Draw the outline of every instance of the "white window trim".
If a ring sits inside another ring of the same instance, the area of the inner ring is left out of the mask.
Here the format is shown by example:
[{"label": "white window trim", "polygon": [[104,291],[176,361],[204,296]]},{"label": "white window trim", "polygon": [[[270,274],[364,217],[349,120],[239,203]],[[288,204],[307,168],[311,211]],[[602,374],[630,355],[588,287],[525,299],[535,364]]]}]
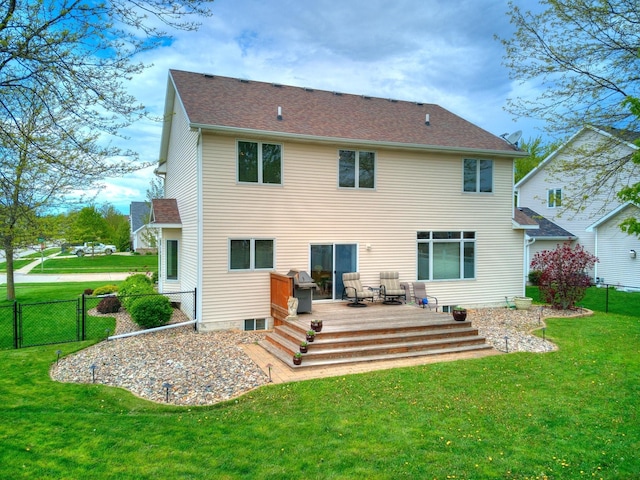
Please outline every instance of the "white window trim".
[{"label": "white window trim", "polygon": [[[164,275],[166,282],[180,282],[180,271],[179,267],[180,257],[180,242],[178,239],[166,238],[165,241],[165,250],[166,254],[165,256]],[[176,278],[168,278],[168,273],[169,250],[168,246],[169,242],[176,242]]]},{"label": "white window trim", "polygon": [[[491,159],[471,158],[464,158],[462,162],[462,193],[467,194],[478,195],[490,195],[494,194],[495,188],[495,161]],[[476,161],[476,183],[474,191],[466,191],[464,178],[465,174],[465,161],[470,160]],[[481,175],[481,170],[480,166],[482,161],[486,161],[491,162],[492,167],[491,172],[491,191],[488,192],[480,191]]]},{"label": "white window trim", "polygon": [[[228,239],[228,272],[243,272],[266,271],[275,271],[276,259],[276,242],[275,238],[251,237],[232,237]],[[250,267],[247,269],[234,269],[231,265],[231,255],[232,241],[239,240],[243,241],[250,240]],[[273,255],[272,260],[273,266],[269,268],[255,268],[255,241],[263,241],[261,240],[272,241],[273,247]]]},{"label": "white window trim", "polygon": [[[551,188],[547,189],[547,207],[550,208],[556,208],[561,207],[562,203],[562,188]],[[554,200],[553,204],[551,204],[550,199],[551,193],[553,196]],[[560,204],[558,205],[556,200],[558,197],[558,192],[559,194],[560,200]]]},{"label": "white window trim", "polygon": [[[276,142],[250,140],[246,139],[236,139],[236,156],[235,160],[236,164],[236,183],[243,185],[255,185],[281,187],[284,183],[283,171],[284,157],[284,148],[283,144]],[[253,182],[241,181],[239,177],[240,176],[239,159],[239,142],[254,143],[258,145],[258,182]],[[263,174],[262,148],[263,144],[274,145],[278,145],[280,148],[280,183],[264,183]]]},{"label": "white window trim", "polygon": [[[352,190],[374,191],[377,187],[377,163],[378,155],[375,150],[363,150],[344,148],[339,148],[337,154],[337,185],[339,189]],[[350,151],[355,152],[355,185],[352,187],[340,185],[340,151]],[[373,162],[374,174],[373,187],[359,187],[360,175],[360,153],[372,153],[374,157]]]},{"label": "white window trim", "polygon": [[[450,239],[433,239],[433,232],[445,232],[444,230],[422,230],[418,232],[430,232],[430,239],[417,239],[418,231],[416,234],[416,256],[418,256],[418,244],[429,244],[429,253],[428,278],[418,278],[418,281],[425,282],[444,282],[465,281],[476,280],[477,276],[477,232],[469,230],[447,230],[446,232],[450,232],[460,233],[460,238]],[[460,277],[447,279],[433,279],[433,258],[434,260],[433,247],[433,243],[458,243],[460,250],[460,263],[459,267]],[[474,277],[464,277],[464,249],[465,243],[474,243]],[[474,234],[474,238],[463,238],[466,231]],[[417,262],[416,267],[416,273],[419,272],[418,258],[416,258]]]}]

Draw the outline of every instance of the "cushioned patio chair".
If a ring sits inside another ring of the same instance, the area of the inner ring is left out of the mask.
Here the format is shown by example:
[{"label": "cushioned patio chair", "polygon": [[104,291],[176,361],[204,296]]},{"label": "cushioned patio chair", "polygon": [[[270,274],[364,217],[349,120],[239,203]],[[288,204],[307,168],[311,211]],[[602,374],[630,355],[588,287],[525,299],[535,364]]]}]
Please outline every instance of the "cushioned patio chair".
[{"label": "cushioned patio chair", "polygon": [[401,304],[400,298],[403,298],[406,304],[407,295],[406,297],[406,291],[401,285],[399,279],[399,272],[390,271],[380,272],[380,296],[383,300],[383,304]]},{"label": "cushioned patio chair", "polygon": [[343,273],[342,278],[344,286],[342,294],[342,300],[352,300],[346,305],[353,307],[364,307],[367,306],[362,301],[368,299],[373,302],[374,292],[370,287],[362,286],[359,273]]},{"label": "cushioned patio chair", "polygon": [[425,283],[419,282],[415,282],[412,284],[413,288],[413,296],[416,304],[425,308],[434,308],[437,312],[438,306],[438,302],[437,298],[433,296],[427,295],[426,291],[426,287]]}]

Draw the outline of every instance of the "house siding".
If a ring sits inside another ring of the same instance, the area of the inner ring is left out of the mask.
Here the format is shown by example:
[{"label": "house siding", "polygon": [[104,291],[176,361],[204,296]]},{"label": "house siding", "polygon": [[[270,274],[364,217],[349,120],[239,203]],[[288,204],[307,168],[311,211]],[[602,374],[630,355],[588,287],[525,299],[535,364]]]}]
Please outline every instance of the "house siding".
[{"label": "house siding", "polygon": [[[619,227],[619,223],[629,216],[640,218],[640,209],[630,205],[619,214],[597,227],[598,247],[597,255],[601,261],[596,265],[596,275],[601,278],[608,284],[640,288],[640,243],[637,237],[623,232]],[[636,250],[636,257],[631,259],[630,250]]]},{"label": "house siding", "polygon": [[161,265],[160,287],[163,292],[192,290],[197,287],[197,279],[199,264],[197,219],[198,215],[198,184],[197,179],[198,145],[198,133],[189,129],[184,111],[180,108],[178,103],[171,122],[170,142],[167,156],[165,182],[165,198],[176,198],[182,222],[182,231],[164,230],[162,244],[164,248],[167,238],[179,239],[179,246],[178,281],[166,281],[165,265]]},{"label": "house siding", "polygon": [[[428,292],[439,299],[440,304],[492,305],[504,303],[504,296],[522,295],[523,261],[523,233],[512,229],[512,160],[494,159],[494,194],[467,194],[462,192],[462,156],[375,148],[364,145],[360,149],[376,152],[376,188],[372,190],[338,189],[338,150],[342,148],[357,149],[340,143],[332,145],[297,142],[279,142],[283,147],[283,182],[281,186],[237,184],[236,179],[236,140],[265,141],[270,139],[225,136],[204,133],[202,142],[202,175],[205,180],[203,190],[202,316],[203,328],[241,328],[244,319],[269,317],[269,271],[235,272],[228,270],[229,238],[271,238],[275,239],[275,271],[286,274],[292,268],[310,271],[310,245],[314,243],[354,243],[358,245],[358,267],[364,285],[379,285],[379,271],[398,270],[402,281],[415,281],[417,275],[416,232],[430,230],[468,230],[476,232],[476,280],[429,281]],[[182,215],[191,207],[179,195],[186,185],[180,185],[167,190],[167,197],[177,197]]]},{"label": "house siding", "polygon": [[[599,245],[596,250],[596,233],[586,229],[606,214],[621,205],[614,193],[620,188],[613,182],[620,180],[613,179],[599,195],[592,198],[583,210],[576,212],[561,208],[549,208],[547,202],[547,190],[561,188],[563,199],[579,196],[582,185],[594,183],[595,172],[577,179],[568,173],[562,175],[552,172],[552,166],[557,163],[572,160],[575,152],[591,148],[606,141],[612,158],[620,158],[631,153],[631,149],[624,144],[616,143],[609,139],[605,140],[601,134],[590,129],[585,129],[560,150],[551,161],[537,169],[532,176],[518,186],[518,205],[530,208],[579,238],[571,244],[580,243],[588,252],[601,256],[609,246],[602,244],[602,235],[598,240]],[[560,241],[546,241],[539,239],[530,249],[529,257],[532,258],[535,252],[545,249],[553,249]],[[620,172],[620,179],[630,178],[634,175],[632,166],[628,165],[627,172]],[[591,272],[592,276],[602,276],[597,273],[604,263],[602,260],[598,267]]]}]

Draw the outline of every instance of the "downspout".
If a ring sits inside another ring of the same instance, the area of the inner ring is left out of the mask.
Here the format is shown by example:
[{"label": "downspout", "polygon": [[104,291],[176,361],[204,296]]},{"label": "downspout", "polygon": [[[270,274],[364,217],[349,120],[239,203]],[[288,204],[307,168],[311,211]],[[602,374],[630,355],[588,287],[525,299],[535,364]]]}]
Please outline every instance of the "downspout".
[{"label": "downspout", "polygon": [[196,170],[197,200],[197,262],[196,283],[197,287],[196,310],[196,330],[200,332],[200,326],[202,321],[203,271],[202,273],[203,255],[203,194],[202,185],[203,171],[202,160],[203,156],[202,151],[202,130],[200,127],[198,130]]},{"label": "downspout", "polygon": [[529,240],[526,239],[526,232],[525,235],[524,249],[523,260],[523,271],[524,275],[523,282],[523,296],[525,296],[526,290],[526,285],[528,278],[528,274],[527,276],[528,269],[530,262],[529,258],[530,246],[536,242],[536,238],[529,238]]}]

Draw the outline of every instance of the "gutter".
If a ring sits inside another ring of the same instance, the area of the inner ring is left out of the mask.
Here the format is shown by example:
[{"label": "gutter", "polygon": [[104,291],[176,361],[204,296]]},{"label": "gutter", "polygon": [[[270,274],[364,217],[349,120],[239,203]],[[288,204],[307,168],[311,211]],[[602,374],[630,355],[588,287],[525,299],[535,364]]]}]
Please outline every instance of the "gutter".
[{"label": "gutter", "polygon": [[265,137],[286,140],[314,142],[315,143],[329,143],[334,144],[339,143],[347,145],[367,145],[397,149],[429,151],[447,153],[467,153],[511,158],[516,157],[527,157],[530,153],[523,151],[509,151],[486,149],[480,149],[453,147],[419,144],[412,144],[397,142],[377,141],[336,137],[332,137],[298,134],[274,131],[267,131],[236,127],[216,126],[195,123],[191,123],[190,127],[197,130],[201,133],[203,131],[224,134],[232,134],[247,135],[255,137]]}]

